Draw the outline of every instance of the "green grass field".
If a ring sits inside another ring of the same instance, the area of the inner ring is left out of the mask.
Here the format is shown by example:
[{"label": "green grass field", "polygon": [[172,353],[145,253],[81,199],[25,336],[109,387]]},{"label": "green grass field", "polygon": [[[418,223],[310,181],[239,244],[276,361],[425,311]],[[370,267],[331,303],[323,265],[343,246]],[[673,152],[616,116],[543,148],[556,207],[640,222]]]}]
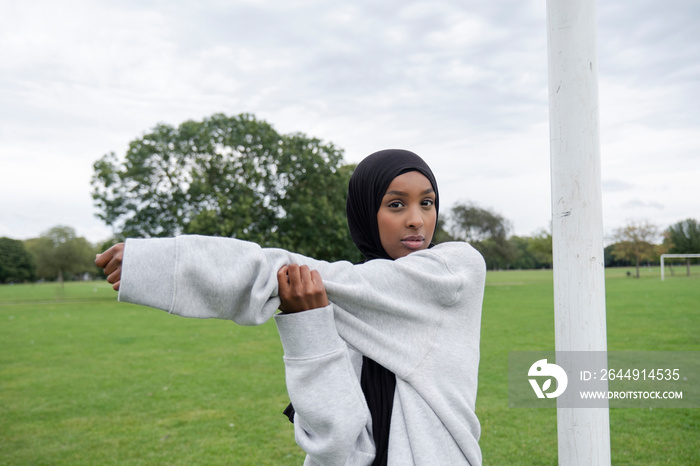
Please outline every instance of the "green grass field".
[{"label": "green grass field", "polygon": [[[281,347],[274,323],[251,329],[225,321],[183,319],[152,309],[118,303],[107,282],[67,283],[63,292],[56,284],[0,286],[0,464],[17,465],[176,464],[301,465],[304,455],[294,442],[292,426],[281,413],[287,403]],[[482,424],[481,442],[485,465],[553,465],[557,464],[556,410],[508,408],[507,365],[509,351],[550,350],[554,348],[552,271],[489,272],[483,312],[481,365],[477,413]],[[658,269],[644,269],[641,280],[626,277],[626,269],[607,270],[606,294],[609,350],[658,351],[700,351],[700,277],[674,276],[661,283]],[[612,464],[645,464],[700,465],[700,409],[610,409]]]}]

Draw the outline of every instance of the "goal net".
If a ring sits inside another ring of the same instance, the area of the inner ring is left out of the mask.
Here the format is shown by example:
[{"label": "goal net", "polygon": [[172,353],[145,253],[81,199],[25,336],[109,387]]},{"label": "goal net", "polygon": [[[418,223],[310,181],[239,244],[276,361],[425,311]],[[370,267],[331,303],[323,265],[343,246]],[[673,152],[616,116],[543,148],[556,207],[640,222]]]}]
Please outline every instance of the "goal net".
[{"label": "goal net", "polygon": [[665,277],[664,270],[665,270],[664,265],[665,259],[686,258],[686,259],[695,258],[700,258],[700,254],[661,254],[660,258],[661,280],[663,281]]}]

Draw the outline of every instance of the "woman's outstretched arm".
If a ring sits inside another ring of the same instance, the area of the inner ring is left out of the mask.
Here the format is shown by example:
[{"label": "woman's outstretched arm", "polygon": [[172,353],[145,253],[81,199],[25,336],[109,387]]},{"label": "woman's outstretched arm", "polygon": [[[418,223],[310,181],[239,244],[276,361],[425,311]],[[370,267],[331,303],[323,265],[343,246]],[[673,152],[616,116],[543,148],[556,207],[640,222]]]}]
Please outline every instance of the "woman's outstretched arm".
[{"label": "woman's outstretched arm", "polygon": [[[319,272],[333,307],[336,327],[341,338],[361,353],[377,361],[399,376],[407,374],[434,344],[438,329],[452,329],[459,332],[478,327],[485,272],[484,259],[470,246],[464,243],[441,244],[431,249],[419,251],[393,261],[380,259],[357,265],[342,261],[331,263],[316,260],[280,249],[265,249],[254,243],[227,238],[195,236],[181,236],[176,238],[127,240],[124,250],[120,278],[109,274],[113,282],[119,278],[119,300],[161,309],[184,317],[229,319],[243,325],[260,325],[277,313],[280,304],[277,273],[284,265],[295,264],[306,265]],[[402,355],[400,365],[381,358],[387,354]]]},{"label": "woman's outstretched arm", "polygon": [[281,250],[272,257],[266,257],[258,244],[227,238],[196,236],[182,236],[176,238],[128,239],[124,245],[120,244],[114,246],[97,257],[96,264],[105,268],[108,280],[119,292],[119,300],[161,309],[184,317],[229,319],[243,325],[258,325],[270,319],[276,312],[279,306],[276,272],[284,265],[291,264],[290,253]]}]

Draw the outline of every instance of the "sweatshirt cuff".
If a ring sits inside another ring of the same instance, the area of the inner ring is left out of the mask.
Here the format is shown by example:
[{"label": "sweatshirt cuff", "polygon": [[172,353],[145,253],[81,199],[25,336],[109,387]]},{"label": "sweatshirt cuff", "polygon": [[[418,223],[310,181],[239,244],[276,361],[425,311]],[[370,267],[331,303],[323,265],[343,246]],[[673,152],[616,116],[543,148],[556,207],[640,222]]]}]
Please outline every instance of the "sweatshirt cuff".
[{"label": "sweatshirt cuff", "polygon": [[328,354],[341,348],[344,342],[338,335],[335,325],[333,309],[333,304],[325,307],[296,313],[275,315],[275,320],[286,358],[310,358]]},{"label": "sweatshirt cuff", "polygon": [[172,311],[175,295],[175,276],[177,260],[177,246],[175,238],[155,238],[151,239],[127,239],[125,243],[120,288],[118,295],[118,301],[143,305],[168,311]]}]

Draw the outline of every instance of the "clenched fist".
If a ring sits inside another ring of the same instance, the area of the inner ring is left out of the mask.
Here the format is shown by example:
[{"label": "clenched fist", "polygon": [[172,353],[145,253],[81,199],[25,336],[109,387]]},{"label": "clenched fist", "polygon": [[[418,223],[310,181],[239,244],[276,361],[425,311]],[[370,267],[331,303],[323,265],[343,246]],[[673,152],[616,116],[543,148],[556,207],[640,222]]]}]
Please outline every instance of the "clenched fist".
[{"label": "clenched fist", "polygon": [[122,266],[124,247],[124,243],[118,243],[113,246],[101,254],[96,256],[95,264],[99,267],[103,268],[108,282],[112,284],[114,290],[119,290],[121,278]]},{"label": "clenched fist", "polygon": [[310,270],[308,266],[300,266],[296,264],[291,264],[281,268],[277,275],[279,292],[279,296],[281,300],[280,309],[283,313],[293,313],[308,310],[326,307],[329,303],[324,285],[318,271],[314,270]]}]

